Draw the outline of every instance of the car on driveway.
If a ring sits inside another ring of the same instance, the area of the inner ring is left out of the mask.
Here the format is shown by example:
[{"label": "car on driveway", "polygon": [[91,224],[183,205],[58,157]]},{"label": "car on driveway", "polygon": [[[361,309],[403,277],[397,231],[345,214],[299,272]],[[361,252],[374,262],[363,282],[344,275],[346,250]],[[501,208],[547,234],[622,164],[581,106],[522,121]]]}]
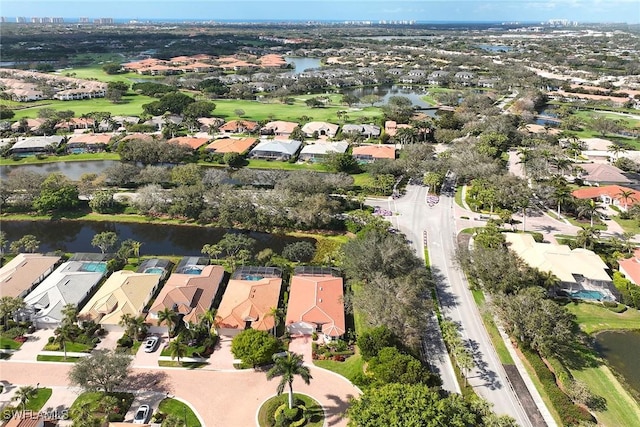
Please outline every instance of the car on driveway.
[{"label": "car on driveway", "polygon": [[155,351],[158,345],[159,341],[159,337],[155,336],[150,336],[145,340],[144,347],[144,351],[148,353],[150,353]]},{"label": "car on driveway", "polygon": [[136,412],[136,413],[133,420],[133,424],[145,424],[149,415],[150,409],[149,405],[141,405]]}]

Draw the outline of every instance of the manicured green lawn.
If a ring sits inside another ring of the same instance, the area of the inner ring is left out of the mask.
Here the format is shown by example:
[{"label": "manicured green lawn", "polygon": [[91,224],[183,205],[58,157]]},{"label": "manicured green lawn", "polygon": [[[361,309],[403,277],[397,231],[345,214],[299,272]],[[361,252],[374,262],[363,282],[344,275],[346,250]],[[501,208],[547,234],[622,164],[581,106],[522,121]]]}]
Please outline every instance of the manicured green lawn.
[{"label": "manicured green lawn", "polygon": [[26,404],[26,410],[28,411],[37,412],[41,410],[52,395],[52,388],[38,388],[36,395],[30,398]]},{"label": "manicured green lawn", "polygon": [[615,313],[601,306],[584,303],[568,303],[565,307],[576,316],[582,330],[589,334],[600,331],[622,329],[640,329],[640,311],[632,308],[627,309],[624,313]]},{"label": "manicured green lawn", "polygon": [[[307,409],[307,413],[312,414],[310,421],[301,425],[309,427],[320,427],[324,426],[325,416],[324,412],[320,404],[314,399],[308,396],[294,393],[294,402],[299,403],[301,401]],[[275,425],[275,421],[272,418],[274,413],[277,408],[288,401],[288,393],[283,393],[282,395],[273,397],[265,402],[260,408],[258,414],[258,423],[260,427],[270,427]]]},{"label": "manicured green lawn", "polygon": [[20,348],[22,344],[12,339],[4,337],[0,337],[0,348],[5,349],[11,349],[16,350]]},{"label": "manicured green lawn", "polygon": [[588,121],[594,116],[603,116],[608,119],[617,121],[619,120],[625,123],[629,126],[634,127],[640,124],[640,120],[635,119],[630,117],[609,112],[580,111],[578,111],[572,114],[584,120],[588,125]]},{"label": "manicured green lawn", "polygon": [[284,161],[273,161],[257,159],[251,159],[246,167],[256,169],[267,169],[290,170],[312,170],[322,172],[328,172],[325,166],[321,164],[315,163],[291,163]]},{"label": "manicured green lawn", "polygon": [[[108,415],[110,421],[123,421],[126,414],[134,400],[134,396],[132,393],[116,392],[107,394],[100,392],[84,392],[78,396],[71,406],[69,411],[72,418],[78,412],[79,408],[90,408],[93,413],[100,418]],[[107,414],[103,413],[101,407],[101,400],[108,395],[115,397],[118,404],[117,411]]]},{"label": "manicured green lawn", "polygon": [[313,363],[317,366],[331,371],[343,376],[352,382],[353,382],[357,375],[363,373],[364,361],[358,351],[358,353],[348,358],[343,362],[339,362],[330,360],[314,360]]},{"label": "manicured green lawn", "polygon": [[513,365],[514,361],[509,352],[501,336],[490,312],[485,307],[485,298],[483,292],[479,290],[473,290],[472,294],[482,316],[484,324],[495,348],[501,363],[506,364]]},{"label": "manicured green lawn", "polygon": [[140,75],[136,73],[129,73],[109,75],[102,70],[102,65],[98,65],[94,66],[66,69],[60,73],[61,75],[72,74],[76,75],[72,77],[83,79],[95,79],[103,82],[122,81],[131,84],[135,83],[135,79],[142,79],[149,80],[162,79],[162,76],[150,76]]},{"label": "manicured green lawn", "polygon": [[613,216],[612,219],[616,222],[622,227],[625,232],[636,234],[640,234],[640,222],[636,219],[622,219],[618,216]]},{"label": "manicured green lawn", "polygon": [[343,105],[338,105],[334,104],[323,108],[310,108],[304,102],[305,98],[320,96],[321,95],[313,95],[295,97],[295,103],[290,105],[281,103],[274,99],[268,103],[248,100],[234,100],[218,99],[213,101],[216,105],[213,115],[217,117],[222,117],[230,120],[238,118],[234,110],[242,110],[245,112],[242,118],[254,120],[269,120],[274,119],[297,122],[303,116],[307,116],[316,121],[327,121],[339,124],[336,112],[341,111],[347,111],[349,121],[359,118],[368,117],[372,121],[382,115],[381,109],[377,107],[367,107],[357,110],[353,110]]},{"label": "manicured green lawn", "polygon": [[186,417],[187,425],[191,427],[200,427],[201,425],[198,419],[190,407],[182,402],[170,398],[166,398],[160,402],[158,412],[167,415],[173,415],[179,419],[184,422],[186,413]]},{"label": "manicured green lawn", "polygon": [[66,110],[74,111],[76,116],[80,116],[87,113],[100,111],[105,112],[109,112],[113,115],[133,115],[137,116],[143,113],[142,105],[155,101],[156,99],[151,97],[135,94],[130,94],[122,97],[122,102],[115,104],[104,98],[99,98],[83,100],[59,101],[61,100],[49,100],[45,103],[40,103],[39,106],[15,110],[14,121],[23,118],[36,118],[40,109],[46,107],[57,111]]},{"label": "manicured green lawn", "polygon": [[609,368],[605,365],[599,365],[601,366],[588,368],[581,370],[571,370],[572,375],[577,379],[585,383],[593,393],[606,398],[607,410],[594,413],[600,425],[609,426],[636,426],[640,425],[640,408],[637,403],[633,398],[622,386],[615,377]]},{"label": "manicured green lawn", "polygon": [[72,363],[77,361],[81,358],[79,357],[72,357],[68,356],[65,361],[63,354],[62,356],[37,355],[37,361],[41,361],[60,362],[67,362]]},{"label": "manicured green lawn", "polygon": [[[74,352],[79,352],[77,353],[85,352],[89,352],[93,349],[93,345],[89,345],[82,343],[70,342],[66,344],[66,349],[67,353]],[[56,343],[52,345],[46,344],[43,350],[50,351],[58,351],[62,353],[64,352],[64,349]]]},{"label": "manicured green lawn", "polygon": [[362,188],[364,188],[373,184],[374,179],[373,178],[370,174],[365,172],[366,173],[363,173],[351,175],[354,179],[354,186]]}]

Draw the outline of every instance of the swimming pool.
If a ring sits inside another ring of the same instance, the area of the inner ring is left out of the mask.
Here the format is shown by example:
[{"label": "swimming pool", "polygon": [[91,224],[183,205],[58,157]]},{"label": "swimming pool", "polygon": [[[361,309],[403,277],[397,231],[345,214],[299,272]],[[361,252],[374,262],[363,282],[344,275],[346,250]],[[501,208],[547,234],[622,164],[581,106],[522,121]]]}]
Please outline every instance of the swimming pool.
[{"label": "swimming pool", "polygon": [[164,269],[163,268],[155,267],[151,267],[144,270],[144,273],[155,274],[162,274],[164,273]]},{"label": "swimming pool", "polygon": [[102,262],[85,262],[82,266],[81,270],[87,272],[99,272],[103,273],[107,271],[107,267],[106,263]]},{"label": "swimming pool", "polygon": [[258,281],[264,278],[262,277],[264,276],[256,275],[244,275],[246,276],[242,277],[242,280],[253,281]]},{"label": "swimming pool", "polygon": [[581,299],[586,300],[593,300],[597,301],[606,300],[610,300],[610,297],[606,295],[599,291],[583,290],[572,292],[570,294],[571,298]]},{"label": "swimming pool", "polygon": [[202,273],[202,269],[196,266],[185,266],[181,271],[182,275],[183,274],[200,275]]}]

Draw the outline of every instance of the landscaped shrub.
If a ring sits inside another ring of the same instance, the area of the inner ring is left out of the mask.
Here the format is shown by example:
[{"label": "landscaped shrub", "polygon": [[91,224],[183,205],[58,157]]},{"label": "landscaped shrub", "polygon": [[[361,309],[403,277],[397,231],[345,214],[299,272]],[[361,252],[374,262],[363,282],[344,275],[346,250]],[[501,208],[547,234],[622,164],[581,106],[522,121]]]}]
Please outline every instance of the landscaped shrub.
[{"label": "landscaped shrub", "polygon": [[117,342],[117,346],[120,347],[127,348],[131,348],[133,345],[133,340],[127,335],[123,335]]},{"label": "landscaped shrub", "polygon": [[26,333],[26,329],[21,327],[13,327],[4,332],[3,335],[4,336],[11,339],[14,339],[20,336],[22,336]]},{"label": "landscaped shrub", "polygon": [[595,423],[596,421],[592,415],[584,409],[574,404],[570,398],[557,386],[555,377],[542,360],[539,355],[521,346],[520,349],[525,356],[536,373],[549,398],[565,425],[572,426],[578,425],[582,422],[590,422]]}]

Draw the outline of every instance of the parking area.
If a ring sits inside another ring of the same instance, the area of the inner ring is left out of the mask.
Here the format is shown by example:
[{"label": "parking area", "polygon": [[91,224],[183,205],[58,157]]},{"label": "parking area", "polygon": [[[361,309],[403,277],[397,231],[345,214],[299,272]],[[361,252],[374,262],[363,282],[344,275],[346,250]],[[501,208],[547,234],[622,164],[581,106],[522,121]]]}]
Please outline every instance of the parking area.
[{"label": "parking area", "polygon": [[166,393],[159,393],[155,391],[141,391],[136,394],[129,410],[125,416],[124,422],[132,423],[137,412],[141,405],[149,405],[149,410],[148,415],[145,421],[149,424],[152,414],[156,412],[161,401],[168,396]]},{"label": "parking area", "polygon": [[209,368],[216,370],[233,370],[234,368],[233,364],[234,358],[231,352],[231,347],[232,337],[227,337],[221,336],[219,341],[215,348],[213,353],[209,359]]},{"label": "parking area", "polygon": [[110,331],[103,337],[101,337],[101,341],[97,344],[94,350],[102,350],[100,349],[109,350],[113,350],[116,348],[118,339],[122,338],[123,332],[119,331]]},{"label": "parking area", "polygon": [[158,359],[162,350],[167,343],[167,336],[155,335],[159,337],[159,342],[154,351],[149,353],[145,352],[144,347],[144,341],[143,343],[134,357],[133,366],[138,367],[158,368]]},{"label": "parking area", "polygon": [[54,336],[54,329],[40,329],[31,334],[27,335],[27,341],[23,343],[20,349],[11,356],[12,360],[19,361],[37,361],[37,356],[43,349],[47,343],[49,338]]}]

